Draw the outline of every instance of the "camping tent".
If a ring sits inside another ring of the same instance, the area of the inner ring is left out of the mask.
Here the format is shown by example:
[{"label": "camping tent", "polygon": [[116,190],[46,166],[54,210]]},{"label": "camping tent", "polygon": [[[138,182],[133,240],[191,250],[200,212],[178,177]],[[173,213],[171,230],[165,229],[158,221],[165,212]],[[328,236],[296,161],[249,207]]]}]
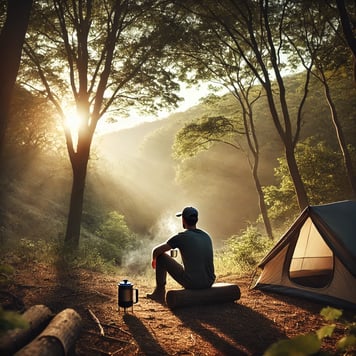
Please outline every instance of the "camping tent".
[{"label": "camping tent", "polygon": [[316,206],[308,206],[301,214],[290,228],[281,238],[274,247],[258,265],[263,270],[253,288],[314,299],[326,304],[344,308],[356,309],[356,201],[342,201],[329,204]]}]

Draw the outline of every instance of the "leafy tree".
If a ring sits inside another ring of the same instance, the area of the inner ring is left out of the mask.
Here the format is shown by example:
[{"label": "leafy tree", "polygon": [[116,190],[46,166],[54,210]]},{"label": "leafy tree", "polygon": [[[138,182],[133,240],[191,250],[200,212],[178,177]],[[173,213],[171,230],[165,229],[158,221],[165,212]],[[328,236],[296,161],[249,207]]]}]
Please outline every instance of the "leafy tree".
[{"label": "leafy tree", "polygon": [[[224,80],[229,85],[236,81],[236,76],[240,76],[241,81],[247,77],[243,73],[249,73],[249,77],[255,77],[257,82],[261,84],[268,101],[270,112],[270,116],[285,148],[286,159],[300,210],[308,205],[308,199],[295,157],[295,146],[299,138],[301,121],[300,116],[293,120],[287,103],[285,86],[283,75],[285,67],[284,58],[289,49],[288,43],[282,29],[286,21],[290,21],[299,15],[294,2],[286,1],[230,1],[220,0],[201,3],[194,1],[179,2],[182,8],[190,13],[186,20],[187,36],[182,46],[185,54],[192,64],[197,78],[204,79]],[[301,98],[300,107],[305,104],[305,95]],[[223,56],[224,62],[216,61],[218,56]],[[221,77],[222,71],[226,73]]]},{"label": "leafy tree", "polygon": [[[336,152],[324,142],[315,141],[314,137],[297,144],[296,153],[297,160],[309,196],[311,204],[316,205],[344,199],[347,197],[349,192],[345,190],[347,180],[342,162],[342,157],[340,152]],[[288,168],[284,157],[278,159],[279,165],[275,170],[275,175],[279,183],[277,186],[270,186],[264,187],[265,196],[271,218],[275,219],[281,223],[298,215],[299,210],[297,205],[293,201],[293,184],[288,174]]]},{"label": "leafy tree", "polygon": [[101,1],[85,0],[75,1],[53,0],[48,2],[40,1],[34,9],[35,16],[26,43],[25,50],[32,67],[24,73],[22,79],[46,95],[56,109],[64,124],[67,118],[67,107],[75,108],[79,127],[74,134],[68,125],[64,125],[67,150],[72,167],[73,179],[65,240],[67,244],[76,247],[79,243],[86,175],[93,137],[99,120],[116,120],[118,116],[127,115],[132,108],[153,112],[162,107],[174,106],[179,99],[175,92],[180,88],[174,80],[174,66],[169,55],[176,33],[170,24],[170,3],[157,0],[138,1],[128,0],[105,0]]},{"label": "leafy tree", "polygon": [[[259,200],[259,204],[266,231],[269,237],[273,238],[272,228],[268,217],[267,208],[265,204],[261,183],[258,175],[259,153],[259,144],[256,132],[252,107],[253,103],[258,100],[260,93],[252,94],[253,98],[249,98],[253,86],[243,86],[240,81],[236,79],[238,86],[234,88],[233,95],[239,103],[240,110],[236,110],[232,117],[218,116],[212,116],[204,117],[196,122],[185,125],[177,134],[173,149],[177,157],[193,156],[200,151],[208,149],[214,144],[221,143],[225,144],[237,150],[244,150],[251,170]],[[243,137],[246,139],[246,143],[242,144]],[[209,98],[210,104],[215,105]]]},{"label": "leafy tree", "polygon": [[8,0],[5,7],[5,1],[0,2],[1,9],[2,13],[6,7],[6,19],[1,30],[0,37],[0,53],[2,53],[0,60],[0,146],[0,154],[2,152],[6,128],[7,128],[10,105],[14,86],[19,69],[23,45],[31,11],[32,5],[32,0]]},{"label": "leafy tree", "polygon": [[[343,128],[332,95],[330,85],[331,80],[336,76],[341,77],[338,74],[341,66],[347,65],[347,55],[345,55],[346,46],[340,35],[339,30],[337,14],[325,3],[318,1],[314,1],[309,3],[303,9],[299,18],[300,24],[296,30],[287,35],[292,45],[299,57],[308,74],[313,75],[322,85],[324,89],[324,95],[330,111],[331,119],[343,157],[346,171],[352,191],[352,196],[356,198],[356,173],[353,166],[350,153],[348,150]],[[301,51],[299,44],[304,44]]]},{"label": "leafy tree", "polygon": [[[15,86],[13,98],[9,116],[9,121],[5,141],[5,152],[8,159],[12,158],[14,154],[23,153],[27,153],[36,150],[47,152],[60,153],[65,154],[65,149],[62,138],[63,134],[55,119],[55,113],[53,109],[44,98],[35,96],[21,87]],[[21,117],[21,121],[17,118]]]}]

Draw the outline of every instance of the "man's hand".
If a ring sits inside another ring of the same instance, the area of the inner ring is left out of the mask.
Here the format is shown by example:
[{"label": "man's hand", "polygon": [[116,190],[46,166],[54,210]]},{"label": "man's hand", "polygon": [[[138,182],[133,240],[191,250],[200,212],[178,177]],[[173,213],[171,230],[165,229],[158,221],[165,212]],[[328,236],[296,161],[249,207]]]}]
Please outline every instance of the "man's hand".
[{"label": "man's hand", "polygon": [[154,248],[152,252],[152,260],[151,264],[153,269],[157,268],[156,267],[156,258],[167,251],[169,251],[171,248],[171,246],[166,243],[162,243]]}]

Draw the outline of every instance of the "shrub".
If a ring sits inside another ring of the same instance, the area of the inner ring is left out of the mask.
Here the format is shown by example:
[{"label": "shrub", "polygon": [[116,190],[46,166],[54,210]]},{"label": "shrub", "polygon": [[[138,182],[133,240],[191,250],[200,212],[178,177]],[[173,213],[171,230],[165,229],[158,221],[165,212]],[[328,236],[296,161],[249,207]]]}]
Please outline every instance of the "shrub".
[{"label": "shrub", "polygon": [[251,272],[271,247],[273,243],[267,236],[263,236],[254,226],[248,226],[242,233],[241,235],[235,235],[228,239],[221,250],[217,252],[215,265],[217,270],[224,274],[227,272],[232,273],[245,274]]},{"label": "shrub", "polygon": [[109,213],[95,233],[98,239],[92,241],[91,243],[94,247],[106,261],[111,261],[119,265],[121,265],[124,254],[128,251],[135,250],[139,245],[139,241],[138,236],[129,229],[125,220],[124,216],[115,211]]}]

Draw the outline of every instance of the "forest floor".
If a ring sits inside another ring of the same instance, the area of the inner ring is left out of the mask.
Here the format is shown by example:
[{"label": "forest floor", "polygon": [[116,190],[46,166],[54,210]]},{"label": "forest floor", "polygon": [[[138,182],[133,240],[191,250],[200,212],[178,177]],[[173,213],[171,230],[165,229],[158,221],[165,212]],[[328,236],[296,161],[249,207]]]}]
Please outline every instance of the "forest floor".
[{"label": "forest floor", "polygon": [[[118,311],[118,283],[128,276],[103,274],[82,269],[64,269],[42,264],[28,264],[21,262],[14,266],[16,270],[12,284],[7,287],[12,296],[16,296],[17,305],[20,300],[25,308],[38,304],[45,304],[56,313],[66,308],[74,308],[83,318],[83,328],[75,349],[76,355],[214,355],[261,355],[275,341],[318,330],[325,322],[320,315],[322,305],[305,300],[248,289],[251,281],[249,277],[238,277],[233,275],[218,278],[218,282],[227,282],[237,284],[241,291],[241,298],[237,302],[216,305],[188,307],[171,310],[166,306],[157,303],[146,298],[146,294],[152,291],[154,276],[152,271],[152,277],[127,277],[139,291],[139,301],[130,309]],[[334,336],[323,341],[323,349],[335,353],[335,341],[343,335],[343,325],[338,323]],[[104,335],[100,335],[100,330],[91,313],[96,316],[104,330]],[[344,316],[350,320],[356,316],[350,312],[344,312]],[[169,287],[177,288],[173,281]],[[12,302],[1,300],[2,304]]]}]

